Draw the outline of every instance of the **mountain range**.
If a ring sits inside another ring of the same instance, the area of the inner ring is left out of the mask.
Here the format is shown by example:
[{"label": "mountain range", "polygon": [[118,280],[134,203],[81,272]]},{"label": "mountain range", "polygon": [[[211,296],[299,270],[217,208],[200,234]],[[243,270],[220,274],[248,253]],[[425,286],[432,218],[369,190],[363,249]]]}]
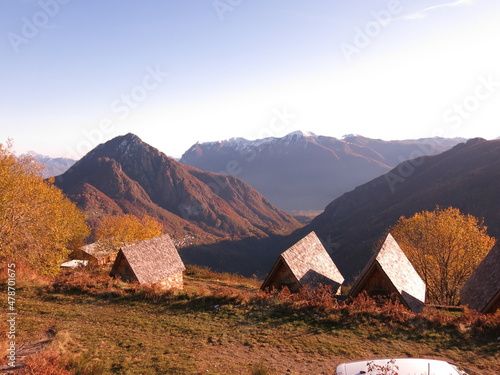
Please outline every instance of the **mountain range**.
[{"label": "mountain range", "polygon": [[201,247],[188,247],[182,254],[188,262],[205,265],[227,272],[238,272],[248,275],[256,274],[264,278],[280,253],[284,251],[310,232],[315,230],[348,283],[359,273],[369,260],[379,240],[385,236],[389,228],[394,225],[401,216],[411,217],[414,213],[426,210],[434,210],[437,205],[443,208],[452,207],[459,208],[464,213],[483,219],[488,228],[489,235],[500,239],[500,144],[500,140],[488,141],[481,139],[472,139],[438,155],[420,157],[402,162],[387,173],[357,187],[331,202],[311,223],[288,236],[274,237],[253,241],[241,241],[225,243],[223,251],[219,244]]},{"label": "mountain range", "polygon": [[241,138],[235,138],[225,141],[202,143],[197,143],[184,153],[180,162],[200,169],[224,174],[235,175],[251,185],[278,207],[288,212],[300,211],[321,210],[334,199],[362,184],[389,171],[403,161],[423,155],[432,155],[440,153],[463,141],[463,139],[430,138],[414,140],[394,141],[386,141],[354,135],[346,136],[342,139],[316,135],[312,133],[297,131],[280,138],[268,138],[252,141]]},{"label": "mountain range", "polygon": [[275,207],[257,191],[236,177],[207,172],[179,163],[141,140],[133,134],[127,134],[113,139],[96,147],[63,174],[56,177],[55,184],[84,210],[89,218],[89,223],[94,227],[103,215],[124,214],[133,214],[138,216],[149,215],[163,223],[166,231],[170,234],[182,245],[194,243],[210,243],[222,240],[234,240],[249,237],[261,238],[274,234],[287,234],[301,226],[294,218]]},{"label": "mountain range", "polygon": [[39,154],[33,151],[27,153],[20,156],[29,156],[38,161],[43,168],[42,177],[47,178],[59,175],[67,171],[76,161],[72,159],[60,157],[61,158],[54,158],[44,155]]},{"label": "mountain range", "polygon": [[315,231],[324,242],[335,262],[346,278],[350,279],[358,273],[370,258],[374,245],[401,216],[411,217],[416,212],[435,209],[437,205],[443,208],[452,207],[460,208],[461,212],[483,219],[490,236],[500,238],[500,150],[500,140],[487,141],[479,138],[462,143],[439,155],[428,156],[403,162],[389,172],[343,195],[332,202],[310,224],[294,233],[287,241],[293,241],[305,233]]},{"label": "mountain range", "polygon": [[[335,151],[339,159],[349,162],[344,173],[355,174],[349,168],[369,159],[368,165],[381,167],[380,154],[388,164],[395,163],[406,152],[408,156],[419,156],[399,163],[395,167],[329,202],[323,212],[304,228],[288,214],[278,209],[260,193],[235,176],[204,171],[178,162],[143,142],[133,134],[118,137],[95,148],[63,174],[56,177],[55,184],[59,187],[85,211],[91,224],[95,225],[103,215],[126,213],[153,216],[163,223],[166,231],[176,238],[184,262],[210,266],[217,270],[263,276],[269,271],[278,254],[312,231],[317,233],[347,281],[351,281],[367,262],[376,243],[401,216],[409,217],[417,212],[434,209],[438,205],[444,208],[451,206],[484,220],[490,235],[500,238],[500,140],[487,141],[479,138],[451,146],[456,140],[422,140],[406,143],[394,142],[387,148],[385,142],[354,136],[340,140],[328,140],[312,135],[295,133],[279,140],[264,140],[256,156],[253,146],[246,149],[257,164],[259,153],[271,158],[273,152],[277,159],[283,158],[285,148],[273,150],[270,144],[281,145],[287,139],[289,150],[309,149],[329,155],[334,151],[317,146],[319,142],[337,144],[343,141],[345,154]],[[430,144],[449,150],[433,155],[424,155],[426,150],[430,152]],[[324,179],[303,181],[305,185],[323,185]],[[229,169],[246,168],[233,162]],[[288,160],[292,165],[299,161],[297,156]],[[249,141],[234,141],[242,147]]]}]

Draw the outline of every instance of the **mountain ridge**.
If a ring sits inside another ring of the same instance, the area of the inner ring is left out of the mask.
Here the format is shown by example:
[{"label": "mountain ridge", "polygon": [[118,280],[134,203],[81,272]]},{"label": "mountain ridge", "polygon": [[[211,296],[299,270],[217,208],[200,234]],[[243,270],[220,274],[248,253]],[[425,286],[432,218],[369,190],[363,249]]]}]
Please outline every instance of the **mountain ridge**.
[{"label": "mountain ridge", "polygon": [[387,172],[402,161],[423,154],[436,154],[450,148],[461,140],[440,138],[402,141],[388,141],[376,140],[360,136],[346,136],[341,140],[336,138],[317,135],[309,132],[295,131],[281,138],[270,137],[254,141],[250,141],[243,138],[234,138],[223,141],[195,144],[185,152],[180,160],[184,164],[194,166],[202,170],[235,175],[244,180],[264,195],[275,205],[288,212],[297,211],[320,210],[337,197],[361,184]]},{"label": "mountain ridge", "polygon": [[498,238],[500,234],[500,204],[496,198],[500,192],[500,140],[489,141],[478,138],[460,144],[441,154],[405,161],[389,172],[362,185],[334,200],[325,209],[323,213],[314,218],[310,224],[294,233],[291,238],[298,237],[302,234],[313,230],[325,241],[334,260],[345,276],[351,280],[368,260],[374,245],[401,216],[407,217],[424,210],[432,210],[438,205],[445,208],[450,206],[458,208],[464,213],[470,214],[484,220],[490,235]]},{"label": "mountain ridge", "polygon": [[192,263],[209,266],[217,270],[227,272],[237,272],[247,275],[257,274],[263,278],[271,268],[279,254],[313,231],[317,234],[337,266],[349,284],[368,262],[381,239],[385,238],[390,227],[394,225],[401,216],[410,217],[417,212],[427,210],[432,211],[438,206],[443,208],[456,207],[463,213],[472,215],[485,222],[490,236],[500,238],[500,202],[497,198],[500,194],[500,140],[488,141],[477,138],[457,145],[451,149],[440,154],[424,156],[401,163],[387,173],[355,188],[329,203],[322,212],[307,225],[286,236],[250,241],[240,241],[226,244],[225,249],[231,249],[221,256],[217,245],[200,248],[195,247],[187,248],[183,255]]},{"label": "mountain ridge", "polygon": [[[192,236],[202,243],[225,239],[239,239],[252,236],[265,237],[271,234],[284,234],[300,226],[293,218],[277,209],[247,184],[231,176],[224,176],[199,170],[182,164],[143,142],[135,135],[130,133],[123,136],[117,137],[93,149],[64,174],[56,177],[55,184],[89,214],[91,224],[95,225],[100,217],[107,214],[131,213],[140,216],[145,214],[155,217],[163,223],[168,231],[176,237]],[[244,209],[240,208],[244,205],[242,196],[251,201]]]},{"label": "mountain ridge", "polygon": [[42,173],[42,177],[47,178],[56,176],[61,174],[68,170],[68,169],[77,161],[69,158],[59,157],[55,157],[55,158],[40,154],[33,151],[30,151],[20,156],[22,157],[26,156],[35,159],[43,168]]}]

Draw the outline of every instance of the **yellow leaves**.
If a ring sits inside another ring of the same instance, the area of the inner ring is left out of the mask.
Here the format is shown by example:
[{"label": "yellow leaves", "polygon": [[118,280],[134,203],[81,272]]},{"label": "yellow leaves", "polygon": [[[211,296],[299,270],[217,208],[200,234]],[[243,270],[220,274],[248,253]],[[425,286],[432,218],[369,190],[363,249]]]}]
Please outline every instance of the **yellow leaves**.
[{"label": "yellow leaves", "polygon": [[11,152],[10,145],[6,147],[0,144],[0,259],[21,260],[29,264],[33,269],[41,274],[54,274],[58,272],[60,263],[64,261],[72,250],[83,243],[83,239],[90,234],[83,215],[72,202],[63,195],[61,191],[40,177],[41,167],[32,159],[28,157],[19,159]]},{"label": "yellow leaves", "polygon": [[102,219],[95,233],[96,241],[101,250],[111,252],[117,251],[120,247],[138,242],[147,239],[159,236],[163,233],[163,228],[161,224],[153,218],[147,215],[140,219],[133,215],[121,215],[119,216],[107,216]]},{"label": "yellow leaves", "polygon": [[486,228],[478,219],[470,215],[465,215],[455,208],[440,209],[438,206],[433,212],[425,211],[417,213],[410,218],[401,217],[397,223],[390,231],[427,285],[429,300],[434,303],[453,305],[459,303],[459,292],[465,281],[472,273],[494,244],[495,240],[487,235]]}]

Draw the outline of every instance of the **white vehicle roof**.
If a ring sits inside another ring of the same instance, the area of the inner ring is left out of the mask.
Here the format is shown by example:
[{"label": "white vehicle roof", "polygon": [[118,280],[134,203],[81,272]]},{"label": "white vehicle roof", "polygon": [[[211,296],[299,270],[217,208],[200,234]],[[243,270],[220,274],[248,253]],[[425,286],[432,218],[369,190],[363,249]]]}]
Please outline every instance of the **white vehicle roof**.
[{"label": "white vehicle roof", "polygon": [[366,360],[341,364],[337,366],[336,373],[338,375],[353,375],[368,374],[377,375],[381,373],[380,369],[372,372],[368,372],[368,363],[371,362],[378,366],[388,366],[394,370],[394,372],[388,371],[387,374],[391,375],[396,373],[399,375],[467,375],[466,373],[460,370],[455,366],[444,361],[428,359],[408,358],[402,358],[398,359],[394,359],[394,363],[391,367],[390,359],[386,359]]}]

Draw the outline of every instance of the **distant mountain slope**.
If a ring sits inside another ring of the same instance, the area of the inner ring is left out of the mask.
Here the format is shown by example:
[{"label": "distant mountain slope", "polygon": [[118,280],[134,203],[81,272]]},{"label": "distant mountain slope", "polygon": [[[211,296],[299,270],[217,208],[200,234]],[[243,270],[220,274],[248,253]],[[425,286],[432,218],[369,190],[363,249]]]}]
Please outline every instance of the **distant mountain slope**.
[{"label": "distant mountain slope", "polygon": [[181,157],[181,162],[207,171],[235,175],[248,183],[264,195],[276,206],[289,212],[304,210],[319,210],[334,199],[357,186],[385,173],[402,161],[422,155],[437,154],[446,150],[460,142],[460,139],[445,139],[439,138],[403,141],[385,141],[366,138],[359,136],[348,136],[341,140],[331,137],[317,136],[311,133],[303,133],[298,131],[281,138],[270,138],[254,141],[237,138],[226,141],[195,144]]},{"label": "distant mountain slope", "polygon": [[385,237],[386,231],[402,216],[411,217],[414,213],[426,210],[432,210],[438,205],[444,208],[451,206],[459,208],[463,213],[467,213],[483,219],[488,228],[488,234],[500,239],[500,152],[500,140],[488,141],[481,139],[472,139],[438,155],[424,157],[403,162],[389,172],[362,185],[334,200],[308,225],[288,236],[267,238],[262,240],[241,241],[225,244],[224,253],[217,245],[200,247],[194,246],[183,251],[183,257],[191,263],[210,266],[215,269],[227,272],[239,272],[247,275],[258,274],[261,278],[266,276],[279,254],[291,246],[311,231],[315,231],[324,244],[337,266],[348,282],[352,281],[367,263],[380,238]]},{"label": "distant mountain slope", "polygon": [[42,175],[45,178],[56,176],[61,174],[67,171],[76,161],[72,159],[66,158],[53,158],[31,151],[26,154],[29,155],[39,162],[44,168]]},{"label": "distant mountain slope", "polygon": [[57,177],[55,183],[89,215],[92,224],[103,214],[129,213],[139,215],[148,214],[162,221],[170,234],[177,238],[191,238],[186,242],[207,243],[222,239],[240,239],[253,236],[261,238],[273,234],[282,234],[289,233],[301,225],[292,217],[277,209],[259,193],[242,181],[232,176],[224,176],[183,165],[143,142],[134,134],[127,134],[100,145],[90,152],[65,173]]},{"label": "distant mountain slope", "polygon": [[369,259],[375,242],[403,215],[408,217],[423,210],[433,210],[437,204],[442,207],[454,206],[464,212],[484,219],[490,235],[500,238],[500,158],[500,140],[486,141],[482,139],[473,139],[441,154],[403,162],[388,173],[360,186],[336,199],[327,206],[324,212],[314,219],[309,225],[293,234],[288,241],[314,230],[327,245],[334,260],[343,274],[350,279],[358,273]]}]

